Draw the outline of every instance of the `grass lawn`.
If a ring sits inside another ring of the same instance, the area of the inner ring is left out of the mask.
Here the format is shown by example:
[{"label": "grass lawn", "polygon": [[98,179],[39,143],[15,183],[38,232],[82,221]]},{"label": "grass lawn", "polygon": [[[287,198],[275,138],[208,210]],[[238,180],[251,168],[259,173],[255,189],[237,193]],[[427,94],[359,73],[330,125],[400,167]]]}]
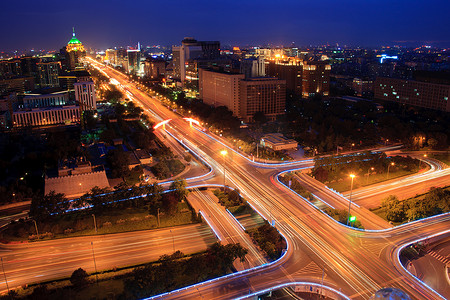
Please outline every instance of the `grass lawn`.
[{"label": "grass lawn", "polygon": [[[361,177],[355,177],[354,182],[353,189],[370,185],[386,181],[387,179],[387,173],[382,173],[378,174],[371,174],[368,179],[367,176]],[[350,191],[351,187],[351,179],[349,178],[346,180],[344,180],[325,184],[329,187],[339,192],[343,192]],[[401,170],[389,173],[389,180],[401,177],[411,175],[416,173],[412,172]]]},{"label": "grass lawn", "polygon": [[431,154],[428,156],[430,157],[438,160],[448,165],[450,165],[450,152],[446,152],[448,153]]},{"label": "grass lawn", "polygon": [[[117,209],[107,210],[100,214],[95,215],[97,226],[97,234],[107,234],[157,228],[158,226],[157,216],[151,215],[146,209],[138,208],[128,208],[124,209]],[[40,239],[62,238],[91,235],[95,235],[94,223],[92,213],[87,211],[54,217],[45,223],[37,222],[38,229],[40,234],[46,236]],[[29,237],[36,234],[34,223],[30,221],[28,222],[17,222],[8,226],[0,235],[1,240],[5,242],[12,241],[28,241]],[[178,212],[173,215],[167,215],[160,212],[160,227],[167,227],[194,223],[191,211],[185,201],[178,203]]]},{"label": "grass lawn", "polygon": [[[386,212],[385,208],[384,208],[380,206],[380,207],[373,209],[371,209],[371,213],[372,212],[385,220],[387,220],[386,216]],[[427,194],[428,193],[423,193],[425,194],[418,195],[414,197],[402,200],[400,201],[408,201],[413,199],[417,199],[420,200],[425,198]],[[404,222],[390,222],[395,226],[400,225],[408,222],[406,221]],[[450,189],[450,187],[447,187],[443,189],[449,191]]]},{"label": "grass lawn", "polygon": [[[381,207],[379,207],[375,209],[371,209],[371,212],[377,215],[383,219],[387,221],[386,215],[386,211],[385,208]],[[402,222],[390,222],[392,225],[397,226],[402,224]]]}]

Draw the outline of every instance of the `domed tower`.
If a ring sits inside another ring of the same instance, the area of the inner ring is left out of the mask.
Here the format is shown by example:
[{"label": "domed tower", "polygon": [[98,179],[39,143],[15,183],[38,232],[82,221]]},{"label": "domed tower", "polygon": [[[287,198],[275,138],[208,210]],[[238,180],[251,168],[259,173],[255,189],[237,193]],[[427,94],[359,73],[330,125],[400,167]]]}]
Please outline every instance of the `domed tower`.
[{"label": "domed tower", "polygon": [[74,27],[73,29],[73,33],[72,37],[68,43],[66,47],[66,51],[67,57],[68,67],[70,70],[74,70],[78,68],[82,68],[82,63],[80,59],[81,58],[85,57],[86,53],[85,49],[82,43],[77,38],[75,34]]}]

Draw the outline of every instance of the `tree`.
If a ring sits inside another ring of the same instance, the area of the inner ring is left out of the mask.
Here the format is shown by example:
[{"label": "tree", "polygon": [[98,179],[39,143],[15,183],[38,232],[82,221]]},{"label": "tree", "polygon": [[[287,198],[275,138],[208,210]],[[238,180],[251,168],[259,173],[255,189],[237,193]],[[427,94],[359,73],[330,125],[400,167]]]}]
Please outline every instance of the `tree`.
[{"label": "tree", "polygon": [[164,212],[170,215],[174,215],[177,212],[178,208],[179,199],[175,192],[171,192],[165,194],[162,200],[162,208]]},{"label": "tree", "polygon": [[433,149],[437,149],[436,148],[438,144],[438,141],[434,138],[429,138],[427,142],[429,146]]},{"label": "tree", "polygon": [[384,207],[386,212],[386,219],[390,221],[396,222],[400,222],[404,221],[405,216],[404,203],[399,201],[398,197],[394,195],[390,195],[382,201],[382,207]]},{"label": "tree", "polygon": [[47,285],[39,285],[34,288],[32,293],[29,297],[30,300],[38,300],[47,299],[48,297],[49,289],[48,291]]},{"label": "tree", "polygon": [[328,171],[323,167],[318,167],[320,168],[315,168],[313,172],[313,176],[319,181],[324,182],[328,180]]},{"label": "tree", "polygon": [[146,204],[145,204],[149,212],[153,214],[157,214],[156,213],[157,208],[161,207],[161,202],[163,189],[159,184],[155,183],[151,185],[147,185],[144,189],[147,194],[146,198],[145,199]]},{"label": "tree", "polygon": [[56,193],[55,191],[51,191],[43,197],[37,197],[33,198],[30,209],[30,214],[33,218],[41,220],[44,219],[52,214],[57,214],[63,212],[69,208],[69,204],[64,194],[60,193]]},{"label": "tree", "polygon": [[169,187],[169,190],[174,190],[175,193],[179,200],[184,200],[186,196],[187,196],[189,192],[186,188],[187,184],[186,180],[182,179],[178,179],[178,180],[173,181]]},{"label": "tree", "polygon": [[75,288],[81,288],[85,286],[89,283],[88,279],[88,275],[86,271],[84,269],[80,268],[78,269],[76,269],[72,274],[70,278],[70,281]]},{"label": "tree", "polygon": [[229,201],[231,206],[237,206],[242,204],[242,200],[239,193],[239,190],[229,190],[228,193],[228,201]]},{"label": "tree", "polygon": [[255,121],[258,126],[260,126],[268,121],[265,115],[262,111],[257,111],[259,112],[255,112],[253,116],[253,120]]},{"label": "tree", "polygon": [[123,150],[119,149],[114,149],[110,151],[109,151],[107,155],[107,159],[111,167],[112,171],[112,175],[114,178],[123,177],[127,176],[129,173],[128,164],[129,166],[129,156]]},{"label": "tree", "polygon": [[103,209],[104,205],[108,204],[111,200],[111,198],[109,194],[110,190],[107,188],[100,188],[97,186],[95,186],[86,194],[82,197],[84,201],[93,206],[93,210],[95,211],[99,211]]}]

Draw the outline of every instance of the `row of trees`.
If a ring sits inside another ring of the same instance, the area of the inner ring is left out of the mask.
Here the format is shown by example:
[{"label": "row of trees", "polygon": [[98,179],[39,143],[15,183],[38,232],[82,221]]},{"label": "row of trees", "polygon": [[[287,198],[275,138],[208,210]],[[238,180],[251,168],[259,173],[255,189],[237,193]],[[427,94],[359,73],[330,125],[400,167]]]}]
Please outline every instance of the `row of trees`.
[{"label": "row of trees", "polygon": [[232,112],[225,106],[215,107],[208,105],[197,99],[190,99],[186,97],[184,92],[180,91],[173,91],[172,89],[166,88],[160,85],[155,85],[151,89],[174,102],[179,106],[191,111],[193,115],[197,116],[203,122],[213,126],[218,129],[233,133],[237,133],[239,130],[240,122],[238,118],[234,116]]},{"label": "row of trees", "polygon": [[164,255],[154,264],[149,264],[142,267],[139,267],[132,271],[129,279],[125,280],[125,298],[141,299],[142,298],[162,293],[226,274],[232,269],[233,262],[238,258],[243,262],[248,251],[239,244],[232,244],[222,245],[217,242],[210,246],[206,252],[186,258],[179,250],[171,255]]},{"label": "row of trees", "polygon": [[151,168],[152,173],[160,180],[175,176],[177,174],[181,173],[184,169],[185,167],[181,161],[177,159],[161,159],[160,161],[153,166]]},{"label": "row of trees", "polygon": [[30,210],[30,216],[41,221],[43,221],[52,216],[64,214],[69,209],[74,209],[91,206],[91,211],[98,214],[113,209],[123,209],[128,207],[141,208],[147,208],[150,214],[156,215],[158,209],[168,214],[173,214],[177,212],[177,205],[180,201],[185,200],[188,193],[185,180],[175,180],[169,187],[170,192],[164,192],[161,186],[157,184],[134,186],[129,186],[124,183],[119,184],[113,191],[106,188],[101,188],[95,187],[89,192],[85,194],[78,199],[72,201],[68,201],[63,194],[52,191],[43,197],[34,199],[32,202]]},{"label": "row of trees", "polygon": [[293,174],[287,173],[280,177],[279,177],[281,182],[282,182],[293,190],[300,195],[312,201],[313,199],[313,195],[303,187]]},{"label": "row of trees", "polygon": [[400,201],[397,196],[391,195],[384,199],[381,206],[385,210],[386,220],[394,222],[403,222],[416,220],[439,214],[449,212],[450,210],[450,190],[441,188],[431,188],[429,192],[423,197],[416,197]]},{"label": "row of trees", "polygon": [[[349,219],[348,211],[344,209],[340,210],[341,209],[337,209],[329,208],[328,207],[323,210],[323,212],[327,214],[340,223],[346,225]],[[357,228],[364,229],[364,228],[361,223],[360,220],[356,220],[348,225]]]},{"label": "row of trees", "polygon": [[429,146],[434,149],[446,149],[449,145],[450,128],[446,125],[450,122],[450,116],[446,113],[427,109],[407,107],[397,103],[387,102],[383,103],[384,109],[380,111],[374,102],[362,101],[351,103],[338,99],[331,99],[326,101],[314,100],[305,101],[291,93],[287,98],[285,119],[283,132],[299,140],[304,145],[317,149],[319,153],[332,152],[338,147],[349,149],[352,144],[361,147],[375,145],[387,139],[393,142],[400,142],[412,148],[420,147],[413,138],[419,136],[426,137],[426,141],[422,146]]},{"label": "row of trees", "polygon": [[219,203],[227,208],[229,208],[239,206],[244,204],[244,200],[240,195],[239,191],[240,190],[227,188],[223,191],[219,189],[214,190],[214,195],[219,199]]},{"label": "row of trees", "polygon": [[365,176],[368,172],[373,173],[383,173],[387,172],[388,168],[391,163],[395,163],[390,168],[391,173],[397,170],[413,171],[417,171],[419,161],[410,157],[395,156],[391,157],[387,157],[385,153],[378,152],[374,153],[368,151],[360,153],[348,155],[320,157],[316,157],[314,160],[315,164],[312,170],[312,175],[319,181],[324,182],[336,180],[347,177],[351,173],[361,177]]},{"label": "row of trees", "polygon": [[283,250],[286,249],[286,242],[277,230],[266,221],[264,221],[264,224],[256,228],[246,230],[246,231],[257,245],[273,260],[278,259],[281,255]]}]

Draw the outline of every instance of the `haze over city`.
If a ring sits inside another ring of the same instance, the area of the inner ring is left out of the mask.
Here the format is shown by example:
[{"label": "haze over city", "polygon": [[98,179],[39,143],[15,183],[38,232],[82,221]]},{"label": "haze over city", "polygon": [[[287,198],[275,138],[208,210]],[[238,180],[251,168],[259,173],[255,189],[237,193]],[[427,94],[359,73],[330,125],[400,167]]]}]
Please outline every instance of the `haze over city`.
[{"label": "haze over city", "polygon": [[[450,3],[444,0],[382,1],[333,0],[319,1],[306,0],[296,1],[208,1],[204,0],[192,1],[134,1],[126,3],[117,0],[108,2],[83,0],[74,5],[64,1],[47,1],[43,4],[32,0],[19,2],[7,1],[2,4],[0,24],[1,51],[32,49],[56,49],[65,42],[64,38],[74,25],[86,45],[93,48],[106,48],[115,45],[125,46],[136,44],[138,40],[144,45],[160,44],[166,46],[175,44],[185,36],[193,36],[206,40],[219,40],[225,45],[289,45],[293,42],[299,46],[332,44],[373,47],[384,45],[418,46],[428,44],[439,47],[450,47],[450,22],[447,13],[450,9]],[[32,30],[37,26],[41,29],[36,32]]]}]

